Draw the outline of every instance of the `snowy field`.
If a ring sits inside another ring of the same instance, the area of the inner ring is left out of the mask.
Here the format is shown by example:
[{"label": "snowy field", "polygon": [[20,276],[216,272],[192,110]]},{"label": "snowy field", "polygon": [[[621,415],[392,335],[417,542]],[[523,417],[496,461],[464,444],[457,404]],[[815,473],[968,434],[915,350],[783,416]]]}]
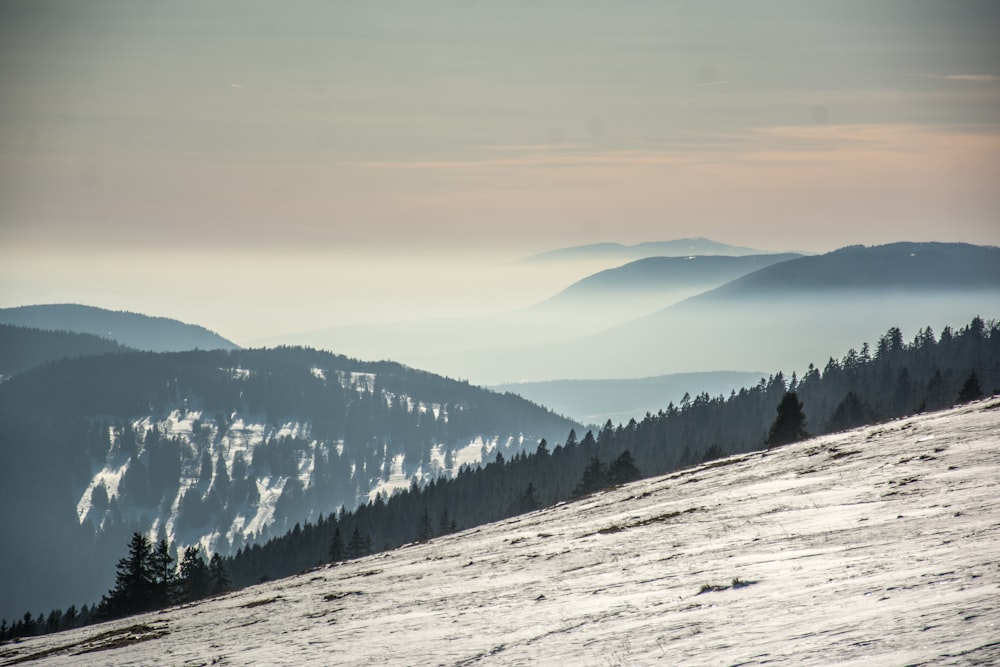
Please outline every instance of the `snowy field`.
[{"label": "snowy field", "polygon": [[105,665],[518,665],[1000,664],[1000,401],[995,398],[961,408],[815,439],[768,452],[732,457],[512,519],[195,604],[0,647],[0,664]]}]

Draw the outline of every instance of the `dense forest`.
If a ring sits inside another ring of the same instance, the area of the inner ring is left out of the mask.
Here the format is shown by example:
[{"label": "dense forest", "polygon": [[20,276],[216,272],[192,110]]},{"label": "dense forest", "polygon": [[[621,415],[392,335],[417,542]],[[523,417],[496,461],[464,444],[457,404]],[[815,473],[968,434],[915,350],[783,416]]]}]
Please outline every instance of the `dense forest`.
[{"label": "dense forest", "polygon": [[[841,359],[830,358],[822,370],[811,366],[803,376],[776,374],[727,397],[697,396],[628,424],[607,424],[578,438],[574,428],[564,442],[552,447],[543,439],[532,452],[520,451],[508,458],[499,452],[493,461],[483,467],[463,466],[455,477],[436,477],[389,496],[382,494],[354,510],[330,508],[328,515],[296,525],[287,533],[262,544],[245,545],[219,563],[234,588],[291,574],[328,562],[354,558],[523,513],[642,476],[658,475],[687,465],[784,442],[775,435],[784,409],[791,420],[792,439],[880,421],[976,399],[1000,386],[1000,323],[977,318],[957,331],[947,328],[938,337],[927,327],[907,342],[897,328],[890,329],[874,345],[851,350]],[[66,616],[54,611],[43,618]]]}]

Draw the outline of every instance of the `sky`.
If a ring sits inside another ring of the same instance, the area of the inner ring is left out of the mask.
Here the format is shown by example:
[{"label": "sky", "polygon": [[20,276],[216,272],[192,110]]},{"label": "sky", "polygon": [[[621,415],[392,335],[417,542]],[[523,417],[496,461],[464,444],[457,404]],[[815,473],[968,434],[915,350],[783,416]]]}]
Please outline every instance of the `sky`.
[{"label": "sky", "polygon": [[201,2],[0,0],[0,307],[67,300],[200,322],[239,342],[346,321],[517,307],[552,294],[580,275],[533,274],[510,262],[543,249],[605,241],[628,243],[695,236],[769,250],[827,251],[847,244],[929,240],[1000,244],[1000,47],[995,37],[1000,8],[995,2],[524,2]]}]

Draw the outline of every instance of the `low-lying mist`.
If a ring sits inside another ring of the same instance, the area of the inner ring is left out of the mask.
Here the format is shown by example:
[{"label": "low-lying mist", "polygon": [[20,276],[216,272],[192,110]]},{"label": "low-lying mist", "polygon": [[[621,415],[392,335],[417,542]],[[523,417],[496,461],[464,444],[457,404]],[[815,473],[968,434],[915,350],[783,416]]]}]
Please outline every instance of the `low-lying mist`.
[{"label": "low-lying mist", "polygon": [[406,361],[439,373],[464,376],[474,382],[491,384],[564,378],[627,378],[673,373],[720,370],[804,371],[810,363],[823,366],[832,352],[859,349],[865,341],[873,345],[887,329],[897,325],[908,339],[928,325],[938,334],[944,326],[960,327],[977,315],[988,319],[1000,312],[1000,291],[918,293],[825,291],[822,298],[786,298],[729,300],[702,306],[689,301],[594,334],[575,337],[572,322],[565,324],[566,337],[562,341],[533,345],[514,345],[447,354],[418,356]]}]

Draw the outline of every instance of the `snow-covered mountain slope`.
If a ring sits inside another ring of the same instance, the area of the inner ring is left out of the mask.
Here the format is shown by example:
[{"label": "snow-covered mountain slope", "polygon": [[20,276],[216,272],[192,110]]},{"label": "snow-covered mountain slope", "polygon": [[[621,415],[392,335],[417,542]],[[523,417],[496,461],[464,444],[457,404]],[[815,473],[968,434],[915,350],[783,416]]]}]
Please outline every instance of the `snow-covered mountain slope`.
[{"label": "snow-covered mountain slope", "polygon": [[628,665],[679,664],[1000,664],[1000,492],[1000,401],[996,397],[967,406],[818,438],[782,448],[719,460],[502,522],[252,588],[201,603],[3,646],[0,664],[105,665],[184,664],[297,665],[527,664]]}]

